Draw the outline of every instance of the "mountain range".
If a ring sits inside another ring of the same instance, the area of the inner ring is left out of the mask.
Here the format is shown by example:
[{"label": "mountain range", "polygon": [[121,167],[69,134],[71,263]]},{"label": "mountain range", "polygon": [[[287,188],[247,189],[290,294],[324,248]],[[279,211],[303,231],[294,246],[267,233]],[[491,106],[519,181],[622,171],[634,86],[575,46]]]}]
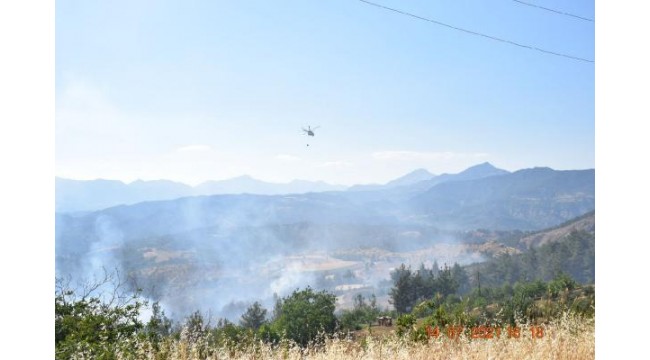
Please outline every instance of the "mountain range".
[{"label": "mountain range", "polygon": [[[595,209],[595,173],[593,169],[585,170],[558,171],[548,168],[523,169],[512,173],[501,171],[486,163],[454,175],[443,176],[446,180],[436,184],[436,180],[444,175],[406,185],[371,191],[333,191],[283,195],[233,194],[183,197],[170,200],[145,201],[136,204],[116,206],[97,211],[77,214],[57,213],[56,220],[57,247],[75,247],[94,242],[135,239],[171,235],[205,228],[226,229],[229,233],[239,229],[290,227],[295,225],[319,228],[333,236],[315,236],[295,240],[300,244],[318,239],[348,246],[371,243],[380,239],[387,243],[403,241],[395,234],[410,230],[422,233],[435,233],[434,229],[446,231],[459,231],[479,228],[505,230],[537,230],[554,226]],[[85,185],[102,186],[108,196],[112,190],[117,202],[124,183],[95,181]],[[160,189],[168,190],[169,196],[178,196],[173,192],[184,188],[172,182],[153,182]],[[145,182],[137,183],[133,186],[143,186]],[[432,235],[426,241],[435,240]]]},{"label": "mountain range", "polygon": [[128,184],[117,180],[75,180],[56,177],[55,181],[56,203],[55,208],[56,212],[83,212],[94,211],[119,205],[129,205],[147,201],[169,200],[192,196],[228,194],[246,194],[267,195],[300,194],[315,192],[340,191],[346,190],[350,192],[388,190],[393,194],[411,193],[426,190],[440,183],[455,181],[470,180],[509,173],[508,171],[499,169],[488,163],[483,163],[469,168],[457,174],[447,174],[435,175],[424,169],[418,169],[384,184],[374,184],[356,185],[349,187],[329,184],[321,181],[294,180],[288,183],[272,183],[258,180],[246,175],[230,179],[205,182],[193,187],[182,183],[168,180],[157,180],[149,181],[137,180]]},{"label": "mountain range", "polygon": [[289,183],[275,183],[265,182],[246,175],[226,180],[204,182],[194,187],[178,182],[167,180],[157,180],[149,181],[137,180],[128,184],[117,180],[75,180],[56,177],[55,182],[56,203],[55,208],[57,212],[76,212],[93,211],[119,205],[128,205],[146,201],[169,200],[184,197],[205,195],[228,194],[256,194],[271,195],[346,190],[345,186],[328,184],[321,181],[315,181],[295,180]]},{"label": "mountain range", "polygon": [[508,171],[494,167],[491,163],[486,162],[471,167],[457,174],[449,174],[445,173],[440,175],[435,175],[424,169],[417,169],[403,176],[393,180],[383,185],[377,184],[355,185],[349,188],[348,191],[362,191],[383,190],[408,187],[412,190],[425,190],[430,188],[437,184],[450,181],[457,181],[478,179],[491,176],[510,173]]},{"label": "mountain range", "polygon": [[429,223],[433,222],[441,226],[446,223],[464,228],[517,229],[530,230],[550,227],[593,210],[595,206],[595,170],[573,170],[559,171],[548,168],[533,168],[516,171],[512,173],[465,181],[443,182],[411,198],[407,202],[412,211]]}]

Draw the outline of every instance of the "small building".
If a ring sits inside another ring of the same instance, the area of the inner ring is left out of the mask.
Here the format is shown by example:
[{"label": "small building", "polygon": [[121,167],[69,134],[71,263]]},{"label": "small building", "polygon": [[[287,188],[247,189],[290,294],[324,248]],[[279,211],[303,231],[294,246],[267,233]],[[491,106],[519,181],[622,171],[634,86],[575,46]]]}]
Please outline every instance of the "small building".
[{"label": "small building", "polygon": [[381,317],[377,317],[377,321],[379,326],[392,326],[392,317],[382,316]]}]

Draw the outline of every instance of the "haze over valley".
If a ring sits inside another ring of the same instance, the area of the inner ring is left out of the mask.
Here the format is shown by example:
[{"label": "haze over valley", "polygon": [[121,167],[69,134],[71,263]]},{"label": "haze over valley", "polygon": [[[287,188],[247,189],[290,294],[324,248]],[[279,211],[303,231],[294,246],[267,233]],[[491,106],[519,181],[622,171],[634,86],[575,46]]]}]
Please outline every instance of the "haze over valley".
[{"label": "haze over valley", "polygon": [[269,309],[275,299],[301,287],[309,286],[337,293],[339,310],[350,307],[355,294],[376,295],[380,306],[389,308],[390,272],[402,264],[418,267],[423,263],[426,267],[459,264],[465,266],[488,261],[503,254],[518,255],[528,249],[557,241],[573,231],[594,232],[594,169],[561,171],[546,168],[532,168],[509,172],[483,162],[456,174],[434,175],[421,168],[385,184],[344,187],[322,183],[294,182],[286,184],[269,184],[246,177],[192,187],[168,181],[140,181],[128,184],[109,180],[80,181],[57,178],[56,251],[56,272],[59,277],[89,278],[105,269],[116,269],[129,277],[131,286],[143,289],[145,296],[162,304],[172,316],[183,316],[195,310],[210,311],[217,316],[235,319],[254,301],[261,300]]}]

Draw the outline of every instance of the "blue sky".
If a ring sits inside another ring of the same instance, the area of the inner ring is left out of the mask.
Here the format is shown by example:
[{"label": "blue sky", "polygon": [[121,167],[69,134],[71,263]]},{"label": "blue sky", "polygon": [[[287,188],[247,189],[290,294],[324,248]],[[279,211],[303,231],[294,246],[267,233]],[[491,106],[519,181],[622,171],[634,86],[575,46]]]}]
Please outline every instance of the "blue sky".
[{"label": "blue sky", "polygon": [[[320,180],[340,184],[385,182],[419,167],[436,173],[455,172],[484,161],[509,170],[545,165],[558,169],[594,168],[594,64],[554,56],[485,39],[378,8],[356,0],[122,1],[100,2],[61,0],[56,2],[55,125],[56,175],[80,179],[171,179],[191,184],[248,174],[261,180],[284,182],[294,179]],[[539,10],[510,0],[375,0],[381,4],[463,28],[557,52],[594,60],[594,23]],[[566,1],[535,0],[536,4],[594,19],[594,1]],[[313,139],[302,135],[301,126],[320,126]]]}]

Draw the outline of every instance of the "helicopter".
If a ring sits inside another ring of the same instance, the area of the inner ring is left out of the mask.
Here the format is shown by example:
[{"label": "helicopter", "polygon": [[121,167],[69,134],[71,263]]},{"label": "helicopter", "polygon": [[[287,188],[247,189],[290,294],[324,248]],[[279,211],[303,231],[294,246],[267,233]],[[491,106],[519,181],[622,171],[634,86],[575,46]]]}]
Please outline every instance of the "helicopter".
[{"label": "helicopter", "polygon": [[317,126],[312,129],[308,124],[308,126],[306,130],[303,126],[302,130],[309,136],[315,136],[314,130],[315,130],[321,126]]}]

